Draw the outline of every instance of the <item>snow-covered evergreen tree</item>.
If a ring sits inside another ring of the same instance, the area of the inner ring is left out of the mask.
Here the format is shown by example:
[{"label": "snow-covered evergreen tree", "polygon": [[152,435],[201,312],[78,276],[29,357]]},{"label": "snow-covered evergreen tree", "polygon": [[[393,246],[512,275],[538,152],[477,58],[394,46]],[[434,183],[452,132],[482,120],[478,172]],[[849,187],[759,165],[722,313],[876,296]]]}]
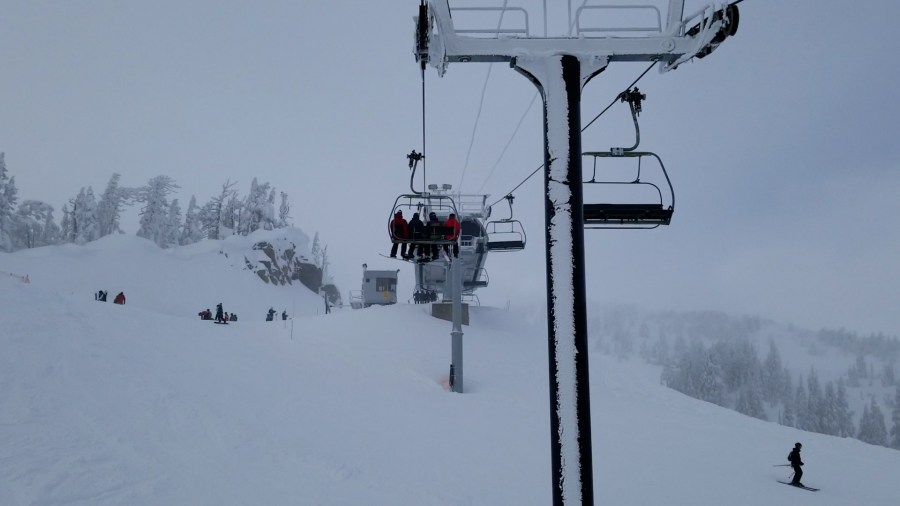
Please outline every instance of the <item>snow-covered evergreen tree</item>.
[{"label": "snow-covered evergreen tree", "polygon": [[223,238],[232,235],[239,234],[242,229],[246,231],[246,227],[242,227],[241,223],[242,217],[242,213],[244,204],[238,197],[235,191],[225,203],[221,213],[220,232]]},{"label": "snow-covered evergreen tree", "polygon": [[196,197],[192,195],[188,208],[185,214],[184,226],[182,228],[180,235],[179,244],[182,245],[192,244],[203,239],[204,237],[200,215],[200,211],[197,205]]},{"label": "snow-covered evergreen tree", "polygon": [[835,410],[836,428],[837,430],[835,434],[841,437],[852,437],[855,432],[853,420],[853,412],[850,410],[847,396],[846,387],[843,378],[838,378],[837,385]]},{"label": "snow-covered evergreen tree", "polygon": [[72,218],[72,214],[69,210],[68,204],[64,204],[62,210],[62,216],[60,224],[60,232],[58,238],[58,243],[69,243],[74,241],[74,224]]},{"label": "snow-covered evergreen tree", "polygon": [[882,377],[882,384],[885,386],[894,386],[896,383],[896,377],[893,364],[891,363],[885,363],[883,367]]},{"label": "snow-covered evergreen tree", "polygon": [[279,217],[277,227],[281,228],[289,226],[290,214],[290,206],[288,200],[288,194],[284,192],[281,192],[281,203],[279,209]]},{"label": "snow-covered evergreen tree", "polygon": [[240,233],[246,235],[260,229],[269,230],[274,229],[276,224],[274,206],[274,188],[268,183],[259,184],[255,177],[251,183],[250,192],[244,201],[240,216]]},{"label": "snow-covered evergreen tree", "polygon": [[786,426],[792,427],[796,427],[796,419],[794,414],[793,401],[789,401],[784,404],[784,408],[782,413],[781,418],[779,423]]},{"label": "snow-covered evergreen tree", "polygon": [[53,220],[53,207],[43,202],[35,200],[24,200],[20,204],[14,217],[15,228],[14,237],[14,249],[40,247],[55,244],[59,234],[59,228]]},{"label": "snow-covered evergreen tree", "polygon": [[796,388],[794,400],[795,415],[796,421],[795,427],[804,430],[809,430],[810,425],[808,410],[808,401],[803,379],[802,374],[798,379],[798,383]]},{"label": "snow-covered evergreen tree", "polygon": [[8,252],[13,250],[13,240],[12,238],[14,225],[13,218],[17,200],[17,190],[14,179],[8,176],[5,161],[5,154],[0,151],[0,251],[6,251]]},{"label": "snow-covered evergreen tree", "polygon": [[892,411],[892,419],[893,425],[890,434],[891,434],[890,447],[895,449],[900,450],[900,385],[896,389],[894,400],[894,405]]},{"label": "snow-covered evergreen tree", "polygon": [[314,236],[310,250],[310,254],[313,262],[317,267],[321,267],[321,250],[318,231],[314,235]]},{"label": "snow-covered evergreen tree", "polygon": [[786,365],[783,370],[782,377],[784,382],[782,394],[781,399],[782,403],[787,404],[793,404],[795,400],[794,397],[794,390],[792,382],[792,377],[790,371]]},{"label": "snow-covered evergreen tree", "polygon": [[824,431],[825,410],[825,401],[815,368],[811,368],[807,381],[807,412],[806,425],[803,430],[821,433],[828,433]]},{"label": "snow-covered evergreen tree", "polygon": [[322,260],[321,267],[322,273],[322,277],[324,280],[327,276],[328,270],[330,264],[328,259],[327,248],[327,244],[322,250],[321,256]]},{"label": "snow-covered evergreen tree", "polygon": [[740,391],[735,406],[735,410],[743,414],[764,420],[768,420],[763,407],[759,389],[750,384],[748,384]]},{"label": "snow-covered evergreen tree", "polygon": [[167,213],[164,237],[164,247],[170,247],[179,245],[181,234],[182,224],[181,213],[181,209],[177,198],[172,200]]},{"label": "snow-covered evergreen tree", "polygon": [[830,381],[825,383],[823,399],[823,405],[821,425],[822,433],[832,435],[837,435],[839,430],[838,425],[838,405],[837,394],[833,383]]},{"label": "snow-covered evergreen tree", "polygon": [[137,201],[144,203],[140,213],[140,227],[137,233],[138,236],[151,240],[161,247],[166,247],[169,219],[169,205],[167,198],[178,186],[170,176],[160,175],[151,179],[146,186],[139,189],[137,195]]},{"label": "snow-covered evergreen tree", "polygon": [[674,362],[664,369],[662,379],[667,386],[693,397],[720,405],[724,405],[725,399],[725,391],[724,386],[719,379],[720,375],[720,365],[716,363],[713,355],[700,344],[695,342],[676,358]]},{"label": "snow-covered evergreen tree", "polygon": [[99,228],[96,216],[96,200],[91,187],[81,189],[75,200],[75,206],[73,210],[74,217],[74,221],[77,225],[75,230],[74,241],[77,244],[85,244],[99,238]]},{"label": "snow-covered evergreen tree", "polygon": [[786,384],[789,380],[790,376],[786,376],[780,353],[774,341],[770,340],[768,354],[763,364],[762,375],[763,392],[765,400],[772,404],[775,404],[782,401],[785,397]]},{"label": "snow-covered evergreen tree", "polygon": [[123,206],[129,204],[134,195],[134,190],[120,186],[119,182],[121,177],[119,173],[114,173],[111,177],[104,192],[101,197],[97,205],[96,215],[99,231],[99,236],[102,237],[117,232],[121,233],[119,226],[119,220]]},{"label": "snow-covered evergreen tree", "polygon": [[857,439],[872,444],[886,446],[888,442],[886,425],[883,413],[873,397],[870,402],[865,408],[860,423]]},{"label": "snow-covered evergreen tree", "polygon": [[201,222],[203,231],[207,234],[207,238],[215,240],[224,239],[228,234],[223,233],[223,214],[226,203],[230,200],[234,193],[233,187],[236,183],[231,182],[228,180],[223,184],[219,195],[214,197],[201,208],[198,216]]},{"label": "snow-covered evergreen tree", "polygon": [[278,220],[275,209],[276,191],[272,186],[266,201],[264,218],[261,223],[261,227],[265,230],[272,230],[278,228]]}]

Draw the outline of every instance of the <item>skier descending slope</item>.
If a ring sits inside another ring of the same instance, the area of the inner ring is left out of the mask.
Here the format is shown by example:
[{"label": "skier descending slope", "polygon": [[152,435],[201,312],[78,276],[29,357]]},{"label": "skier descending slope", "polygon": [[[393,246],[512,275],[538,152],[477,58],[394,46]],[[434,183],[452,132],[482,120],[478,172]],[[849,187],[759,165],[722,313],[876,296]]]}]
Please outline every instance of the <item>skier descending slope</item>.
[{"label": "skier descending slope", "polygon": [[791,482],[780,482],[800,488],[813,491],[819,490],[811,487],[807,487],[800,482],[803,472],[801,468],[804,464],[801,459],[800,452],[802,447],[801,443],[797,442],[787,458],[794,472],[793,478]]},{"label": "skier descending slope", "polygon": [[802,447],[802,443],[796,442],[792,451],[788,454],[788,459],[794,472],[793,478],[790,485],[803,486],[800,480],[801,480],[803,473],[802,469],[803,463],[801,459],[800,452]]}]

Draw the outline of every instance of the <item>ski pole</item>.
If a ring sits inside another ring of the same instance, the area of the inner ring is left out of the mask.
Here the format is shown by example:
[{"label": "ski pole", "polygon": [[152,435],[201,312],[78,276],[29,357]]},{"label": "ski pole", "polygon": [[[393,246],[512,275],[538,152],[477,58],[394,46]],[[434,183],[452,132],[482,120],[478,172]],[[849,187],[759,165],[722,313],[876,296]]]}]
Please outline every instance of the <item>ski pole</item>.
[{"label": "ski pole", "polygon": [[773,467],[788,467],[791,465],[789,464],[784,464],[780,465],[773,465]]}]

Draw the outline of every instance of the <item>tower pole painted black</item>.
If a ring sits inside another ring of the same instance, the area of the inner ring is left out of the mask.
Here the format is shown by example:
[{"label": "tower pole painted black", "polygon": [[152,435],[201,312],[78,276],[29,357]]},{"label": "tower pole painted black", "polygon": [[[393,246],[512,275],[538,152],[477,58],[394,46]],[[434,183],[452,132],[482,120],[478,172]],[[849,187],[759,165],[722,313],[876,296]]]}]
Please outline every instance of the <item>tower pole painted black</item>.
[{"label": "tower pole painted black", "polygon": [[[591,427],[586,300],[581,151],[581,129],[580,106],[582,80],[581,63],[576,56],[560,55],[546,68],[537,69],[519,59],[515,68],[531,79],[541,91],[544,98],[545,185],[545,233],[548,327],[549,377],[553,505],[574,504],[593,504]],[[548,81],[559,78],[558,71],[562,74],[564,94],[547,91]],[[557,158],[561,153],[554,153],[554,139],[562,138],[564,133],[568,143],[564,158]],[[559,200],[559,187],[567,189],[568,198],[564,201]],[[572,444],[572,428],[577,432],[577,447],[565,447]],[[574,490],[569,481],[577,478],[580,490]],[[571,290],[570,294],[559,293],[560,290]],[[564,118],[558,113],[564,109],[566,113]],[[559,250],[566,243],[570,248]]]}]

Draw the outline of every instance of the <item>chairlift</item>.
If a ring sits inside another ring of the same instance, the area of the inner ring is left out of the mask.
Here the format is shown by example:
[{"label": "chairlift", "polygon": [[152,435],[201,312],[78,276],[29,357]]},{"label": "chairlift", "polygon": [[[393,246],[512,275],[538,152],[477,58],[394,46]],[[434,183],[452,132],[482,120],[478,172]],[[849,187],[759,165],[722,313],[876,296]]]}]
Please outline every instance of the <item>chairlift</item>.
[{"label": "chairlift", "polygon": [[509,205],[509,218],[497,220],[493,220],[486,223],[485,227],[488,238],[487,247],[488,251],[506,252],[517,251],[524,249],[526,241],[526,235],[523,227],[520,221],[513,219],[513,212],[512,205],[514,197],[510,194],[505,197]]},{"label": "chairlift", "polygon": [[[453,198],[449,195],[429,193],[407,194],[397,196],[387,224],[390,238],[392,242],[404,244],[439,245],[437,246],[451,245],[457,242],[453,228],[443,225],[451,213],[459,217],[456,205]],[[424,225],[424,232],[421,237],[402,237],[391,225],[391,221],[398,212],[402,213],[404,219],[408,221],[417,212]],[[436,215],[439,225],[435,226],[428,226],[429,217],[432,212]],[[454,237],[448,240],[446,237]]]},{"label": "chairlift", "polygon": [[[585,203],[583,207],[583,221],[586,229],[647,229],[670,224],[674,208],[674,190],[662,160],[655,153],[642,151],[631,151],[621,148],[614,148],[607,152],[586,152],[582,155],[593,157],[593,174],[591,180],[583,182],[587,185],[603,185],[608,189],[616,187],[622,190],[622,196],[613,200],[626,200],[624,202]],[[597,180],[597,159],[635,159],[636,165],[633,179]],[[658,167],[658,173],[644,180],[644,158],[657,161],[650,166]]]},{"label": "chairlift", "polygon": [[[405,157],[409,160],[410,178],[410,193],[398,196],[395,202],[387,223],[390,238],[393,243],[443,246],[457,243],[456,231],[444,225],[450,214],[456,215],[460,219],[455,201],[448,193],[451,189],[450,184],[445,184],[440,187],[435,184],[430,184],[427,191],[418,192],[414,187],[414,180],[418,163],[424,159],[424,155],[414,150]],[[408,221],[415,213],[419,213],[419,217],[423,223],[423,233],[418,237],[413,237],[410,233],[406,238],[390,225],[398,212],[403,213],[403,218]],[[428,225],[429,217],[433,212],[436,216],[440,225]]]}]

